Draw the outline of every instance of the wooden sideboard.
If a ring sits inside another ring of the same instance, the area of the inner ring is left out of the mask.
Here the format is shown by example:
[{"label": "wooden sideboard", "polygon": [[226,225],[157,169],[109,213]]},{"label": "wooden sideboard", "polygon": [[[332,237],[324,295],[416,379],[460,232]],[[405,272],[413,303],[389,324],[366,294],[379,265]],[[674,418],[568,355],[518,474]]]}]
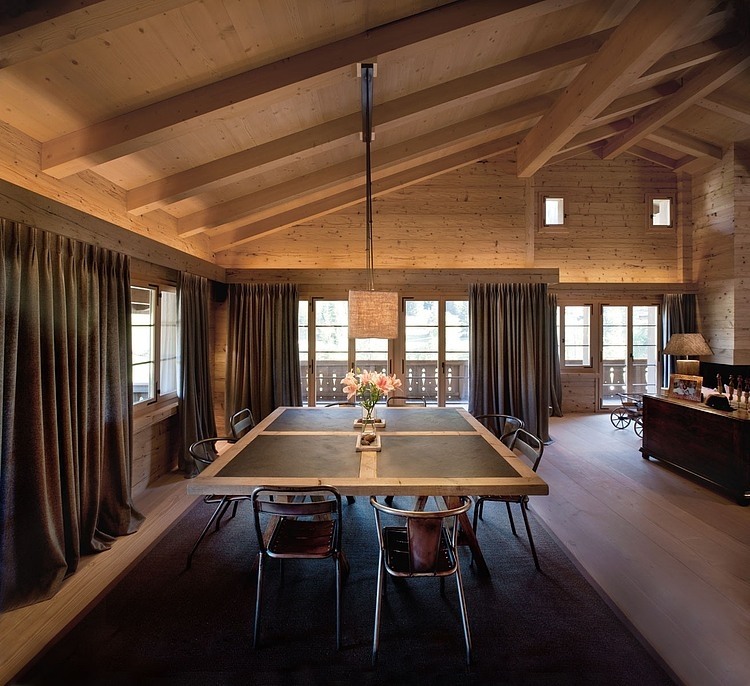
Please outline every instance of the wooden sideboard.
[{"label": "wooden sideboard", "polygon": [[675,466],[730,493],[742,505],[750,505],[750,417],[745,409],[726,412],[710,408],[701,403],[678,400],[656,395],[645,395],[643,409],[643,435],[642,456],[646,459],[652,457]]}]

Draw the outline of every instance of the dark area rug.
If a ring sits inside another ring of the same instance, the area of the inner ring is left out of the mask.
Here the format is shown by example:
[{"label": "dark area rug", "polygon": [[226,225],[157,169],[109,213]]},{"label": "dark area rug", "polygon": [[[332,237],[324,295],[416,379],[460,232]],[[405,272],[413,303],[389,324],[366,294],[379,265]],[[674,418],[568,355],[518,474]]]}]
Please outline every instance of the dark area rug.
[{"label": "dark area rug", "polygon": [[[237,517],[206,537],[189,571],[185,571],[186,556],[211,512],[207,505],[197,504],[93,610],[14,683],[31,685],[61,684],[123,686],[355,684],[460,684],[653,686],[674,683],[584,579],[531,513],[532,525],[543,572],[535,569],[523,528],[513,537],[502,503],[488,503],[478,533],[492,576],[480,577],[463,550],[462,565],[474,650],[472,668],[467,671],[455,583],[447,579],[445,597],[441,596],[437,579],[388,581],[377,667],[371,668],[371,646],[374,615],[377,545],[373,514],[367,498],[359,497],[353,505],[344,505],[344,545],[352,569],[343,590],[342,649],[336,652],[333,565],[330,561],[287,563],[284,586],[280,585],[277,565],[269,564],[265,580],[261,647],[251,647],[255,596],[254,558],[257,550],[249,503],[241,503]],[[409,499],[396,499],[397,505],[409,506]]]}]

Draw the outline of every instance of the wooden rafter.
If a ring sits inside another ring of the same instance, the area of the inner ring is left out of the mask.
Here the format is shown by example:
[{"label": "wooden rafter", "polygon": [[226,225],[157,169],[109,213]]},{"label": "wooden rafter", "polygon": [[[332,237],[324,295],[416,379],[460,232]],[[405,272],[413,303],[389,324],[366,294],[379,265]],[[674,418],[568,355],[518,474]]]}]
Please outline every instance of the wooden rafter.
[{"label": "wooden rafter", "polygon": [[632,84],[672,47],[682,32],[710,12],[715,4],[714,0],[642,0],[617,28],[599,52],[578,75],[551,109],[522,142],[518,150],[518,175],[524,177],[530,176],[586,126],[621,93]]},{"label": "wooden rafter", "polygon": [[509,0],[499,3],[494,0],[457,0],[451,3],[321,46],[169,98],[43,143],[41,158],[41,170],[59,179],[144,148],[153,143],[158,132],[160,141],[167,135],[176,135],[186,122],[261,95],[367,59],[376,54],[381,54],[492,18],[503,17],[509,22],[525,21],[585,0]]},{"label": "wooden rafter", "polygon": [[714,92],[708,96],[699,100],[697,104],[704,108],[718,113],[742,123],[746,124],[750,124],[750,100],[743,100],[721,93]]},{"label": "wooden rafter", "polygon": [[678,115],[696,102],[745,70],[750,64],[750,55],[744,47],[729,52],[701,69],[686,80],[681,89],[650,108],[629,129],[612,140],[605,146],[604,153],[606,159],[612,159]]}]

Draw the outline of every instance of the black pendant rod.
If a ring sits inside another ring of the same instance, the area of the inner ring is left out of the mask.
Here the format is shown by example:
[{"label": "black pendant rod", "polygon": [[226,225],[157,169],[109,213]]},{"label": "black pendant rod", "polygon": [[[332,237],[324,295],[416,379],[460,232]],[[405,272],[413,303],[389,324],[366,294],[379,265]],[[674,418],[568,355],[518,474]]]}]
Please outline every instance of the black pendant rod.
[{"label": "black pendant rod", "polygon": [[366,187],[366,264],[368,287],[370,291],[374,290],[374,266],[372,224],[372,184],[371,161],[372,122],[373,102],[373,75],[374,65],[362,63],[361,67],[362,89],[361,93],[362,103],[362,135],[366,150],[366,175],[365,179]]}]

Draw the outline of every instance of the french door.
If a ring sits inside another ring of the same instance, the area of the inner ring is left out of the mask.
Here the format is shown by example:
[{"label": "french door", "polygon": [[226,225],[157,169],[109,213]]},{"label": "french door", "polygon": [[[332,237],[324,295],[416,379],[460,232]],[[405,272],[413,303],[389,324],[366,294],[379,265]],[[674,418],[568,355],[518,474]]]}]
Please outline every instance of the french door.
[{"label": "french door", "polygon": [[601,405],[605,408],[619,405],[623,402],[617,393],[632,394],[656,393],[658,381],[658,359],[659,309],[657,305],[602,305],[601,392]]}]

